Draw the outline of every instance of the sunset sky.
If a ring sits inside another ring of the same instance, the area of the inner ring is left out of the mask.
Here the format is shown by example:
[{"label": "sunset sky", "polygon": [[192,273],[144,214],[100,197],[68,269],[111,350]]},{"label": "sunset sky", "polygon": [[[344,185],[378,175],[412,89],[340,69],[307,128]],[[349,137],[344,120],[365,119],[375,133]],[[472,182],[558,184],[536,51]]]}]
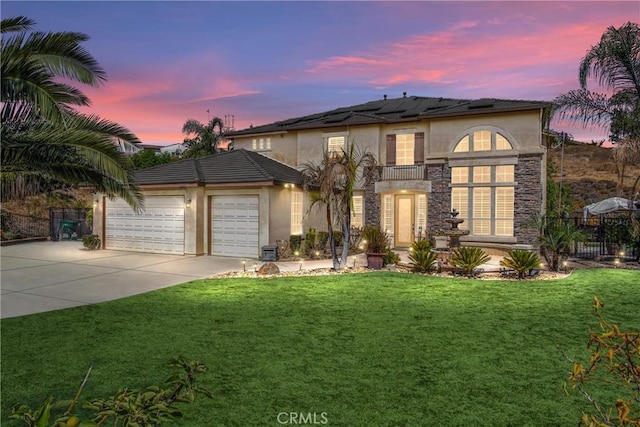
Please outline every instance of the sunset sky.
[{"label": "sunset sky", "polygon": [[[636,1],[507,1],[337,2],[104,1],[1,1],[2,18],[24,15],[36,21],[38,31],[81,31],[92,38],[84,44],[108,73],[108,81],[99,88],[81,87],[93,102],[90,108],[81,110],[123,124],[145,143],[163,145],[182,142],[181,127],[189,117],[204,122],[210,117],[234,115],[236,130],[383,98],[384,93],[391,98],[407,95],[459,98],[485,97],[550,101],[563,92],[578,88],[577,66],[588,48],[597,43],[608,26],[619,26],[628,21],[640,22],[640,2]],[[555,123],[552,127],[572,133],[579,140],[599,140],[607,136],[601,131]]]}]

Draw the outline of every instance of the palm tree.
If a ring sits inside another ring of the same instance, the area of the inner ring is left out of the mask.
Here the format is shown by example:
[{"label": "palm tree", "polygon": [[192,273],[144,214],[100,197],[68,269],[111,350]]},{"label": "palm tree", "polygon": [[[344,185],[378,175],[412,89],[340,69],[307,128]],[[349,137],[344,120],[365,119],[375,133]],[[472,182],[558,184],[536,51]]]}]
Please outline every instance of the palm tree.
[{"label": "palm tree", "polygon": [[23,16],[1,20],[0,29],[3,36],[1,46],[2,133],[1,137],[2,163],[0,171],[3,200],[18,198],[61,187],[87,184],[108,195],[123,197],[136,211],[143,207],[143,196],[133,179],[130,163],[117,148],[117,140],[126,144],[140,143],[137,137],[125,128],[117,124],[92,115],[82,115],[74,110],[74,106],[87,106],[91,101],[80,91],[72,85],[56,81],[63,79],[96,86],[106,80],[106,74],[96,61],[79,43],[89,39],[85,34],[69,32],[44,33],[39,31],[28,34],[35,22]]},{"label": "palm tree", "polygon": [[[556,112],[560,117],[575,121],[580,121],[585,125],[595,125],[608,128],[611,140],[617,143],[613,154],[616,161],[618,176],[618,195],[623,192],[625,166],[640,161],[640,28],[637,23],[628,22],[619,28],[609,27],[602,36],[600,42],[588,50],[579,67],[579,77],[580,89],[567,92],[554,100]],[[613,94],[609,95],[593,92],[588,89],[589,78],[597,79],[600,85]]]},{"label": "palm tree", "polygon": [[332,189],[332,170],[334,166],[334,158],[330,152],[325,149],[320,165],[313,162],[308,162],[302,165],[303,186],[305,191],[310,195],[311,203],[310,210],[315,206],[324,205],[327,225],[329,243],[334,269],[340,269],[340,262],[337,256],[334,237],[333,228],[332,206],[335,204],[335,195]]},{"label": "palm tree", "polygon": [[342,266],[346,265],[349,251],[349,247],[351,223],[354,190],[359,179],[358,174],[361,174],[360,178],[364,181],[364,186],[369,185],[374,178],[374,174],[377,169],[377,161],[374,154],[366,150],[362,150],[352,141],[341,151],[343,152],[337,156],[337,161],[342,167],[338,175],[342,175],[339,180],[340,184],[338,188],[342,190],[338,195],[339,202],[338,202],[336,219],[342,226],[344,245],[341,260]]},{"label": "palm tree", "polygon": [[183,126],[182,131],[187,137],[184,141],[187,148],[183,155],[185,158],[193,158],[200,157],[217,153],[218,145],[224,134],[224,125],[223,120],[218,117],[213,117],[206,125],[194,119],[188,119]]},{"label": "palm tree", "polygon": [[[374,155],[367,151],[361,151],[352,140],[340,153],[324,151],[322,160],[319,165],[312,162],[304,163],[302,172],[306,191],[313,187],[314,191],[310,192],[313,205],[320,203],[325,204],[329,241],[334,267],[336,269],[346,266],[349,250],[352,204],[353,195],[358,179],[358,173],[362,172],[365,185],[369,184],[373,178],[373,173],[376,169],[377,163]],[[333,237],[333,228],[334,220],[342,228],[344,245],[340,260],[338,258]]]}]

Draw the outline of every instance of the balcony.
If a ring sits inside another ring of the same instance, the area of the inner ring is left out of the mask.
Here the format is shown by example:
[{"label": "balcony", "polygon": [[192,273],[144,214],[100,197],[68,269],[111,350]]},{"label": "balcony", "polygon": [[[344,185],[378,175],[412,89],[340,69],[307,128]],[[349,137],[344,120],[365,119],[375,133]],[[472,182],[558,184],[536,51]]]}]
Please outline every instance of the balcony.
[{"label": "balcony", "polygon": [[427,169],[425,165],[396,165],[394,166],[382,166],[381,168],[380,181],[399,181],[422,180],[427,180]]}]

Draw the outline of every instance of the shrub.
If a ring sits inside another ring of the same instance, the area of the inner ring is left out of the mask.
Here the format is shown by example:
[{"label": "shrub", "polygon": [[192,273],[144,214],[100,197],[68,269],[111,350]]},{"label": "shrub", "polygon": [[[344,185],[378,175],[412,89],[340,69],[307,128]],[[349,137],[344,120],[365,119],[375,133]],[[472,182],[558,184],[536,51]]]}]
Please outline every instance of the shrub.
[{"label": "shrub", "polygon": [[99,249],[101,245],[101,241],[98,235],[93,234],[91,235],[87,235],[83,236],[82,240],[83,244],[84,247],[89,250],[94,250]]},{"label": "shrub", "polygon": [[395,252],[389,247],[388,248],[387,246],[385,255],[383,260],[383,264],[386,265],[392,264],[396,264],[400,262],[400,258],[398,254]]},{"label": "shrub", "polygon": [[195,361],[188,361],[181,356],[177,356],[170,361],[168,366],[183,369],[184,375],[174,374],[162,385],[151,386],[141,391],[125,388],[121,389],[116,395],[103,399],[94,399],[83,406],[94,413],[93,420],[81,420],[74,412],[74,408],[91,372],[90,367],[84,379],[77,392],[74,399],[66,401],[56,401],[54,397],[50,396],[34,411],[26,405],[15,405],[9,418],[22,420],[29,426],[89,426],[110,425],[114,426],[157,425],[183,416],[176,403],[192,403],[199,394],[212,398],[210,391],[199,387],[196,383],[196,377],[207,371],[207,367],[202,363]]},{"label": "shrub", "polygon": [[317,235],[317,231],[313,228],[309,228],[305,236],[304,251],[307,257],[313,258],[315,256],[315,252],[318,250]]},{"label": "shrub", "polygon": [[376,226],[366,226],[363,232],[363,239],[366,240],[367,249],[367,253],[385,253],[388,245],[388,237],[387,233]]},{"label": "shrub", "polygon": [[289,241],[291,250],[295,253],[296,251],[299,252],[301,248],[301,246],[302,236],[298,235],[290,235]]},{"label": "shrub", "polygon": [[350,238],[349,249],[352,251],[358,250],[361,242],[364,229],[364,227],[352,227],[350,231]]},{"label": "shrub", "polygon": [[465,274],[469,277],[473,275],[475,269],[484,263],[488,262],[491,258],[483,249],[476,247],[464,247],[464,246],[456,249],[452,254],[449,260],[454,266],[462,268]]},{"label": "shrub", "polygon": [[[584,413],[578,424],[586,426],[635,426],[640,425],[640,409],[638,405],[640,401],[640,332],[622,332],[618,326],[605,319],[600,310],[605,306],[598,298],[594,297],[594,310],[600,326],[601,332],[590,332],[588,347],[592,352],[589,362],[584,364],[566,357],[573,365],[573,369],[564,385],[565,393],[568,394],[567,382],[573,383],[572,389],[577,389],[589,402],[593,409],[593,413]],[[607,408],[601,406],[601,402],[589,391],[589,384],[598,383],[595,391],[604,384],[612,384],[621,395],[614,402],[610,402]]]},{"label": "shrub", "polygon": [[414,241],[412,245],[412,249],[408,257],[409,259],[412,270],[416,272],[429,272],[434,268],[437,261],[437,255],[431,250],[432,246],[429,240],[423,239]]},{"label": "shrub", "polygon": [[558,271],[562,261],[569,255],[574,242],[586,241],[586,237],[584,233],[576,228],[573,224],[562,219],[552,217],[548,218],[544,217],[535,217],[533,222],[540,231],[540,251],[552,271]]},{"label": "shrub", "polygon": [[537,254],[526,250],[521,250],[511,250],[506,258],[500,261],[500,265],[515,270],[518,274],[518,278],[522,279],[529,273],[536,268],[538,268],[541,262]]},{"label": "shrub", "polygon": [[324,251],[327,247],[329,239],[329,233],[326,231],[318,231],[317,236],[318,246]]}]

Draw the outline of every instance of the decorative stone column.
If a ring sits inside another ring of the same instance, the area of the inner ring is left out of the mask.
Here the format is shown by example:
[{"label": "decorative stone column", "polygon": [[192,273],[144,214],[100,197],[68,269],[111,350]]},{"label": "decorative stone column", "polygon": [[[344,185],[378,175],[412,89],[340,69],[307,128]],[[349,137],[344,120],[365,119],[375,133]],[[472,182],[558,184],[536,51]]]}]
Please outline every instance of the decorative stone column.
[{"label": "decorative stone column", "polygon": [[450,227],[445,220],[450,217],[451,205],[451,191],[450,187],[451,177],[451,169],[444,160],[440,163],[427,165],[427,176],[431,183],[431,191],[428,196],[427,232],[431,233],[436,230],[446,229]]},{"label": "decorative stone column", "polygon": [[524,156],[519,157],[518,163],[515,167],[515,180],[518,184],[515,189],[514,224],[514,234],[517,239],[517,244],[537,245],[539,241],[540,235],[539,231],[536,227],[531,225],[532,219],[536,214],[540,214],[543,210],[544,193],[546,192],[546,183],[543,179],[542,169],[543,165],[543,156],[539,154]]},{"label": "decorative stone column", "polygon": [[380,195],[375,192],[375,184],[380,178],[379,170],[376,170],[370,184],[365,186],[364,201],[365,225],[380,226],[380,218],[381,214],[380,209]]}]

